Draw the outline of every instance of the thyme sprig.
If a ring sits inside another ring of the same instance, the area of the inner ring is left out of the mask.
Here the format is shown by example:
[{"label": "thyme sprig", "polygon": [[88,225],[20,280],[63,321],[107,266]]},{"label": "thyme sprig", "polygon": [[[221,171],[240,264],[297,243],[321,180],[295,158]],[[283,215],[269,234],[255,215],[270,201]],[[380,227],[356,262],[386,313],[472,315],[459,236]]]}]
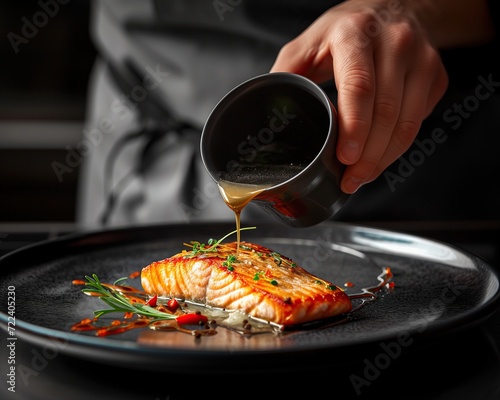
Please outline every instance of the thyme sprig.
[{"label": "thyme sprig", "polygon": [[[192,241],[188,244],[189,243],[184,243],[185,246],[193,248],[186,256],[193,257],[200,254],[207,253],[213,253],[218,251],[217,247],[226,239],[231,235],[236,233],[238,230],[233,230],[235,231],[230,232],[218,240],[211,238],[208,240],[207,244],[201,243],[197,241]],[[240,231],[254,229],[257,227],[245,227],[240,229]]]},{"label": "thyme sprig", "polygon": [[147,317],[152,319],[152,322],[162,320],[171,320],[176,318],[175,315],[160,311],[147,305],[138,303],[131,303],[127,297],[118,290],[103,286],[96,274],[91,275],[93,276],[85,276],[87,281],[85,284],[86,288],[81,291],[85,293],[94,296],[98,296],[100,299],[111,307],[110,309],[103,309],[94,311],[95,318],[98,318],[104,315],[115,312],[132,313]]}]

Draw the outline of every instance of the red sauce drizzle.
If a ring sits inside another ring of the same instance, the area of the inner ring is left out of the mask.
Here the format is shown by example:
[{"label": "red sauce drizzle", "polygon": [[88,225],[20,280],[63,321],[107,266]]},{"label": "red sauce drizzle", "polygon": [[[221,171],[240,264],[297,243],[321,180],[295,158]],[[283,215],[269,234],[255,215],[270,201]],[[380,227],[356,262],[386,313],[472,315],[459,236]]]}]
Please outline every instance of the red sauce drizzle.
[{"label": "red sauce drizzle", "polygon": [[[126,312],[121,319],[108,320],[97,318],[86,318],[71,326],[71,331],[78,332],[91,331],[95,331],[96,336],[101,337],[111,335],[120,334],[133,329],[139,329],[149,327],[156,330],[176,330],[184,333],[188,333],[196,337],[216,334],[215,326],[209,326],[208,324],[200,329],[199,325],[196,329],[190,329],[184,324],[181,326],[175,319],[155,321],[151,318],[141,316],[137,316],[134,320],[135,314],[130,312]],[[132,303],[148,304],[149,300],[146,293],[130,286],[125,286],[101,283],[105,287],[121,292]],[[189,316],[190,313],[187,313],[181,309],[177,300],[173,299],[166,304],[156,304],[154,308],[160,311],[174,315],[183,316]],[[82,280],[72,280],[73,285],[85,285],[86,282]],[[99,294],[86,292],[90,296],[99,296]],[[129,277],[138,276],[132,273]]]}]

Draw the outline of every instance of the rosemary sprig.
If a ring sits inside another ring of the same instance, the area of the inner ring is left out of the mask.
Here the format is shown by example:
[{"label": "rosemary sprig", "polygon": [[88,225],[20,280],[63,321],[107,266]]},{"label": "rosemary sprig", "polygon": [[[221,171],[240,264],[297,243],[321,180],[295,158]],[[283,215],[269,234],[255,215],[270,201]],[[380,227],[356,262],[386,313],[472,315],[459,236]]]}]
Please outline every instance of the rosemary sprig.
[{"label": "rosemary sprig", "polygon": [[102,285],[96,274],[91,276],[85,276],[87,281],[84,285],[88,288],[82,289],[84,293],[99,297],[100,299],[111,307],[110,309],[103,309],[94,311],[95,318],[99,318],[103,315],[115,312],[132,313],[151,318],[151,322],[161,320],[167,320],[176,319],[175,315],[163,312],[144,304],[131,303],[125,295],[119,291],[111,288],[107,288]]},{"label": "rosemary sprig", "polygon": [[[234,230],[221,238],[217,240],[210,238],[207,244],[201,243],[197,241],[192,241],[188,244],[184,242],[184,245],[192,248],[192,249],[188,256],[192,257],[197,255],[201,253],[210,253],[217,252],[217,246],[228,237],[233,234],[237,232],[237,230]],[[247,227],[243,228],[240,228],[240,231],[245,230],[256,229],[256,227]]]},{"label": "rosemary sprig", "polygon": [[[111,308],[98,310],[94,311],[95,318],[98,318],[104,315],[115,312],[131,313],[151,318],[152,322],[159,320],[169,320],[176,319],[176,315],[160,311],[146,304],[133,303],[121,292],[111,287],[107,287],[102,284],[95,273],[91,276],[85,276],[86,280],[85,286],[86,288],[81,291],[89,295],[97,296]],[[218,251],[217,247],[228,237],[238,231],[236,229],[217,240],[209,238],[208,245],[196,241],[192,241],[185,245],[193,249],[188,253],[188,257],[195,256],[200,253],[212,253]],[[235,256],[228,256],[226,262],[229,268],[235,260]],[[113,284],[118,285],[128,278],[125,277],[118,280]],[[246,227],[239,230],[247,230],[254,229],[257,227]]]}]

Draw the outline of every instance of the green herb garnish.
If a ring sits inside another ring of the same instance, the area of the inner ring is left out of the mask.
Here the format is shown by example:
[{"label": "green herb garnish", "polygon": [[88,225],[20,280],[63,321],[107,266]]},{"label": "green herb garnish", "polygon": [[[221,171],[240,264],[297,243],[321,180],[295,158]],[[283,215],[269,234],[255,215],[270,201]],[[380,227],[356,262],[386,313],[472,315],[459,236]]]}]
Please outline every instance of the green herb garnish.
[{"label": "green herb garnish", "polygon": [[[190,244],[184,244],[190,247],[193,249],[185,256],[189,257],[193,257],[198,255],[202,253],[209,253],[218,252],[217,248],[221,243],[224,240],[231,235],[237,232],[237,230],[234,230],[223,237],[217,240],[213,239],[212,238],[208,240],[208,244],[204,244],[197,241],[191,241]],[[256,227],[247,227],[243,228],[240,228],[240,231],[245,230],[256,229]]]},{"label": "green herb garnish", "polygon": [[229,254],[226,259],[227,260],[222,263],[223,267],[224,265],[229,271],[233,271],[234,269],[233,265],[232,264],[237,261],[237,259],[236,255],[232,254]]},{"label": "green herb garnish", "polygon": [[94,311],[95,318],[99,318],[103,315],[115,312],[132,313],[151,318],[152,322],[160,320],[171,320],[176,318],[175,315],[163,312],[147,305],[131,303],[125,295],[118,290],[104,286],[95,273],[91,276],[85,276],[87,281],[85,284],[86,288],[81,291],[85,293],[98,297],[112,308],[108,309],[103,309]]},{"label": "green herb garnish", "polygon": [[276,252],[273,252],[269,253],[269,257],[270,255],[278,266],[279,266],[283,263],[293,268],[296,267],[296,263],[291,261],[287,259],[282,257],[282,255]]},{"label": "green herb garnish", "polygon": [[260,277],[263,273],[263,271],[259,271],[255,273],[253,279],[254,280],[256,281],[260,279]]}]

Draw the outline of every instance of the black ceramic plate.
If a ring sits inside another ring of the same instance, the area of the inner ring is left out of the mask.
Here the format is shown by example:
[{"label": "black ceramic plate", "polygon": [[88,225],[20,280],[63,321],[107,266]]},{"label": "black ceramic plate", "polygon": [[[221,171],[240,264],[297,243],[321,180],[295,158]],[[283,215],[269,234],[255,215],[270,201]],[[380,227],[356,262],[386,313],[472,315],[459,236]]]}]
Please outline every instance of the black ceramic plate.
[{"label": "black ceramic plate", "polygon": [[[185,248],[182,244],[194,240],[206,243],[209,238],[220,238],[234,229],[234,224],[166,225],[109,230],[72,235],[25,247],[0,258],[0,271],[2,307],[0,324],[13,337],[44,347],[48,353],[60,352],[94,361],[151,370],[225,373],[269,369],[290,369],[298,366],[343,364],[346,356],[368,346],[375,346],[379,352],[404,347],[410,348],[423,339],[435,339],[483,320],[495,310],[499,302],[499,278],[493,269],[481,259],[453,246],[406,234],[333,222],[302,229],[291,229],[273,223],[242,232],[242,239],[268,247],[293,259],[311,272],[341,286],[348,281],[355,285],[346,291],[353,293],[378,283],[377,276],[388,266],[393,272],[394,290],[383,294],[354,313],[350,321],[333,326],[301,330],[280,335],[264,334],[247,337],[220,328],[215,336],[197,338],[180,332],[160,332],[144,329],[106,337],[97,337],[90,333],[74,333],[69,329],[73,324],[92,315],[92,311],[103,306],[101,300],[83,295],[80,287],[72,285],[72,281],[94,273],[104,282],[110,282],[136,271],[153,261],[167,257]],[[8,310],[8,292],[16,296]]]}]

